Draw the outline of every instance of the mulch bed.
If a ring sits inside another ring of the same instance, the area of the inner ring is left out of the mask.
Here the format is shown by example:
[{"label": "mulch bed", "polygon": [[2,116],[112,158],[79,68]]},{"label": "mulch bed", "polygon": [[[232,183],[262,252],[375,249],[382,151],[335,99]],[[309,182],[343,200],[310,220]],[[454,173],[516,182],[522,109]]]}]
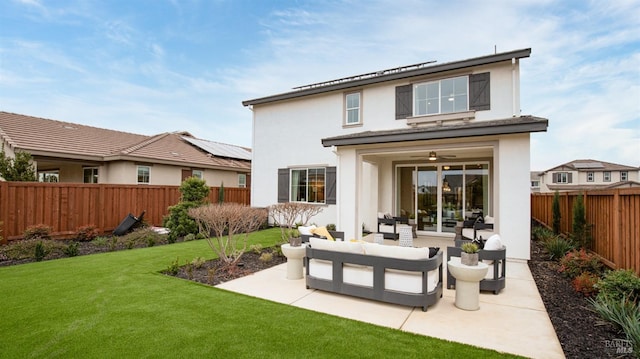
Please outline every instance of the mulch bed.
[{"label": "mulch bed", "polygon": [[613,339],[625,339],[624,333],[618,331],[611,325],[590,309],[590,305],[585,297],[574,290],[569,279],[558,272],[559,265],[554,261],[548,260],[548,255],[544,251],[541,243],[532,241],[531,246],[531,259],[528,264],[531,272],[562,347],[566,358],[633,358],[634,356],[617,354]]}]

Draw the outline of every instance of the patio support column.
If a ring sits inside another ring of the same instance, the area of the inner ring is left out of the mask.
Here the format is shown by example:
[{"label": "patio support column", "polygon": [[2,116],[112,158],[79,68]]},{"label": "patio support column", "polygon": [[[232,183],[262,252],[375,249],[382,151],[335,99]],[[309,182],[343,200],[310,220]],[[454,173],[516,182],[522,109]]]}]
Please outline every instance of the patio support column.
[{"label": "patio support column", "polygon": [[507,257],[528,260],[530,259],[530,178],[529,174],[530,168],[530,158],[529,133],[505,137],[499,140],[499,145],[494,151],[496,181],[494,185],[494,190],[497,197],[497,205],[493,208],[497,226],[495,231],[499,233],[503,242],[507,247]]},{"label": "patio support column", "polygon": [[361,160],[354,149],[341,149],[338,159],[339,163],[337,176],[339,184],[338,199],[339,211],[337,224],[338,230],[345,232],[345,240],[358,239],[361,237],[361,231],[358,222],[358,206],[360,194],[360,189],[358,185],[361,175]]}]

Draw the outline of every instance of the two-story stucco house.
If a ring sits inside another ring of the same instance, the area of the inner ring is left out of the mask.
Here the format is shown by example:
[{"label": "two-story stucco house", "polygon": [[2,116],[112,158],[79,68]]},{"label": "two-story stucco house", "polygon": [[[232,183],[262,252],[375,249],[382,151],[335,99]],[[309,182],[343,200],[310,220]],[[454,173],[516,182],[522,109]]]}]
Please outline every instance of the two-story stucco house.
[{"label": "two-story stucco house", "polygon": [[581,159],[565,163],[537,174],[540,193],[559,191],[576,191],[612,188],[635,187],[640,187],[639,178],[640,168],[590,159]]},{"label": "two-story stucco house", "polygon": [[253,112],[253,172],[252,206],[263,206],[289,201],[315,203],[324,207],[323,212],[312,220],[319,224],[334,223],[349,238],[361,238],[362,227],[376,232],[379,213],[408,216],[415,219],[418,234],[453,238],[455,219],[481,214],[494,216],[496,229],[508,247],[508,257],[529,259],[530,217],[529,169],[530,165],[530,133],[547,131],[547,119],[520,115],[520,60],[530,56],[530,48],[452,62],[416,64],[299,87],[289,92],[243,101]]},{"label": "two-story stucco house", "polygon": [[0,147],[8,157],[14,157],[17,150],[31,153],[40,181],[56,182],[125,184],[154,185],[179,185],[187,177],[195,176],[204,179],[210,186],[245,187],[250,186],[251,150],[247,148],[199,139],[186,132],[163,133],[152,136],[148,136],[5,112],[0,112]]}]

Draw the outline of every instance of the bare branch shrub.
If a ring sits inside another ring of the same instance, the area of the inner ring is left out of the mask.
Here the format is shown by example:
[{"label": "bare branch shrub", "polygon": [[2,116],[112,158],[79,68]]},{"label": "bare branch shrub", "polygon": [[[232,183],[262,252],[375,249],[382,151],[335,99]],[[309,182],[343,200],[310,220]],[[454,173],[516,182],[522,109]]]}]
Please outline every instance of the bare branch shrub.
[{"label": "bare branch shrub", "polygon": [[294,202],[286,202],[284,203],[279,203],[268,207],[269,213],[275,225],[279,226],[281,230],[281,235],[283,242],[287,242],[292,236],[294,226],[298,221],[304,225],[306,225],[312,217],[320,213],[324,208],[314,204]]},{"label": "bare branch shrub", "polygon": [[198,224],[199,232],[204,235],[213,251],[218,255],[221,260],[229,266],[235,265],[247,248],[247,239],[249,233],[256,230],[264,223],[267,218],[267,210],[260,208],[253,208],[248,206],[235,203],[216,203],[189,209],[189,214]]}]

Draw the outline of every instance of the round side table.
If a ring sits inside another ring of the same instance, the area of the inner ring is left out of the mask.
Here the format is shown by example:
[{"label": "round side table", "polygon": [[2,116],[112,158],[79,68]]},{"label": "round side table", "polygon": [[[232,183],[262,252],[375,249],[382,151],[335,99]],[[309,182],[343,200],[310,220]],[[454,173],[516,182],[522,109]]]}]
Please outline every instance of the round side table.
[{"label": "round side table", "polygon": [[471,311],[479,309],[479,283],[486,275],[488,271],[488,265],[480,261],[477,266],[470,266],[462,264],[458,261],[450,260],[447,268],[454,278],[456,278],[455,292],[455,306],[461,309]]},{"label": "round side table", "polygon": [[282,245],[281,248],[283,253],[287,259],[287,279],[299,279],[303,278],[303,263],[302,259],[306,256],[306,245],[294,247],[287,243]]}]

